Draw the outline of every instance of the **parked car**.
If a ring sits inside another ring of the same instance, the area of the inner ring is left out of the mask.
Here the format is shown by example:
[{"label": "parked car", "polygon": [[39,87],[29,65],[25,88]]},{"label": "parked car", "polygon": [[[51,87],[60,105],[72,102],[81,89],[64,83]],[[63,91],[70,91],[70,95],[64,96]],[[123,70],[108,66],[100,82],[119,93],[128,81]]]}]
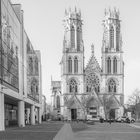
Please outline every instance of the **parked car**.
[{"label": "parked car", "polygon": [[100,117],[99,116],[87,115],[87,121],[99,121],[100,119]]},{"label": "parked car", "polygon": [[131,123],[135,122],[135,119],[131,117],[123,116],[118,118],[117,117],[116,122],[124,122]]},{"label": "parked car", "polygon": [[116,121],[119,122],[126,122],[126,118],[128,117],[125,116],[124,116],[117,118]]},{"label": "parked car", "polygon": [[103,121],[108,122],[112,121],[110,122],[115,122],[117,121],[113,118],[109,119],[108,117],[107,119]]},{"label": "parked car", "polygon": [[105,119],[102,117],[100,117],[100,123],[103,123]]},{"label": "parked car", "polygon": [[134,123],[135,121],[135,119],[131,117],[132,118],[129,118],[131,123]]}]

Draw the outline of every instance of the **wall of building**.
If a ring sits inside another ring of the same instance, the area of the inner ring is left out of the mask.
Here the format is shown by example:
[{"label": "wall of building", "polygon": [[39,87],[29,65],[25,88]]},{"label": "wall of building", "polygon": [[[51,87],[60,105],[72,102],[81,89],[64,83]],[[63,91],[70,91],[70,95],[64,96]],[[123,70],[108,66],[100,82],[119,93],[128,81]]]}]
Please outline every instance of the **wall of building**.
[{"label": "wall of building", "polygon": [[[39,51],[35,51],[32,46],[24,29],[23,12],[21,9],[21,5],[19,4],[13,4],[8,0],[1,0],[0,6],[1,14],[1,25],[0,29],[2,32],[1,38],[0,57],[0,83],[1,81],[0,88],[0,101],[1,99],[0,113],[4,117],[0,117],[0,130],[4,130],[6,124],[6,126],[13,125],[25,126],[25,119],[27,119],[29,123],[29,117],[30,119],[30,123],[33,124],[35,123],[35,119],[37,118],[39,123],[41,122],[41,115],[42,89],[41,84],[42,86],[41,79],[41,55]],[[32,89],[32,94],[33,94],[35,98],[30,98],[31,87],[27,86],[30,85],[29,80],[34,78],[37,82],[36,92]],[[34,59],[33,70],[33,74],[29,73],[29,64],[28,57],[32,57]],[[32,52],[31,54],[27,49],[28,45],[27,42],[29,42]],[[23,117],[25,117],[28,113],[28,118]],[[28,111],[26,110],[29,110],[27,114],[24,113]]]}]

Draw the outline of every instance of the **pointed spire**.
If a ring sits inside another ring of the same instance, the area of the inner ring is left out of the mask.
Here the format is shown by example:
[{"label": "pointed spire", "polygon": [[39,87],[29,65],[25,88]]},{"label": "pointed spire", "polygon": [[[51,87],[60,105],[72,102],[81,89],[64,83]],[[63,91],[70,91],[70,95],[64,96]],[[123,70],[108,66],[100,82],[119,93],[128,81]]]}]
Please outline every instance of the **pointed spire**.
[{"label": "pointed spire", "polygon": [[114,11],[116,14],[116,7],[114,7]]},{"label": "pointed spire", "polygon": [[120,15],[120,12],[118,8],[118,15]]},{"label": "pointed spire", "polygon": [[65,8],[65,15],[67,15],[67,10]]},{"label": "pointed spire", "polygon": [[75,5],[75,13],[77,13],[77,9]]},{"label": "pointed spire", "polygon": [[119,19],[120,13],[119,8],[117,12],[118,17]]},{"label": "pointed spire", "polygon": [[111,8],[109,6],[109,15],[111,18],[112,15]]},{"label": "pointed spire", "polygon": [[114,18],[118,19],[118,14],[117,9],[118,8],[114,7]]},{"label": "pointed spire", "polygon": [[51,85],[52,83],[53,80],[52,79],[52,74],[51,77]]},{"label": "pointed spire", "polygon": [[94,45],[92,43],[91,47],[92,55],[94,55]]},{"label": "pointed spire", "polygon": [[71,8],[69,6],[69,11],[71,14]]},{"label": "pointed spire", "polygon": [[106,7],[104,11],[105,17],[107,14],[107,12]]},{"label": "pointed spire", "polygon": [[79,9],[79,14],[81,17],[81,9]]}]

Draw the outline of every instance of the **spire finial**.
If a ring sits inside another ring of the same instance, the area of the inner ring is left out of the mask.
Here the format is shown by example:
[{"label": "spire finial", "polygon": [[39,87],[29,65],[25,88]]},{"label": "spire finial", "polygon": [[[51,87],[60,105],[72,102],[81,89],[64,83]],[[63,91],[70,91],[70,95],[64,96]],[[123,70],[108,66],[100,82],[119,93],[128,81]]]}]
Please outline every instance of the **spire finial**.
[{"label": "spire finial", "polygon": [[53,80],[52,78],[52,74],[51,76],[51,84]]},{"label": "spire finial", "polygon": [[67,10],[65,8],[65,15],[67,15]]},{"label": "spire finial", "polygon": [[77,9],[75,5],[75,14],[77,11]]},{"label": "spire finial", "polygon": [[105,12],[105,17],[107,15],[107,11],[105,7],[104,14]]},{"label": "spire finial", "polygon": [[71,8],[69,6],[69,11],[71,14]]},{"label": "spire finial", "polygon": [[109,8],[109,16],[111,17],[112,16],[112,12],[110,6]]},{"label": "spire finial", "polygon": [[119,8],[117,12],[118,18],[120,14]]},{"label": "spire finial", "polygon": [[114,11],[116,14],[116,7],[114,7]]},{"label": "spire finial", "polygon": [[92,44],[91,47],[92,54],[94,55],[94,44]]},{"label": "spire finial", "polygon": [[79,13],[81,16],[81,9],[79,9]]}]

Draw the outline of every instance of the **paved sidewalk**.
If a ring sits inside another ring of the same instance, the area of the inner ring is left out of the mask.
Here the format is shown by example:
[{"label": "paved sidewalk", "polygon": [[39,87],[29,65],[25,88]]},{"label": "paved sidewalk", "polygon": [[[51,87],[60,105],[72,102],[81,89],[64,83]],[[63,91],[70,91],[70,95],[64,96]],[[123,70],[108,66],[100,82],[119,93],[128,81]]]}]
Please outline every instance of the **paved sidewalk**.
[{"label": "paved sidewalk", "polygon": [[132,123],[128,125],[135,128],[139,128],[140,130],[140,123],[134,123],[132,124]]},{"label": "paved sidewalk", "polygon": [[14,128],[9,128],[5,130],[7,131],[0,132],[0,140],[53,140],[53,139],[58,132],[60,130],[64,123],[62,122],[45,122],[45,123],[38,125],[31,126],[27,126],[23,128],[16,127]]},{"label": "paved sidewalk", "polygon": [[81,131],[74,133],[75,139],[76,140],[140,140],[140,129],[128,126],[130,125],[129,123],[129,125],[125,123],[110,123],[112,124],[106,123],[95,123],[95,125],[88,125],[88,128],[83,131]]},{"label": "paved sidewalk", "polygon": [[74,133],[77,132],[85,130],[89,127],[86,126],[88,125],[82,122],[78,122],[74,121],[76,122],[71,122],[65,123],[63,127],[61,129],[57,134],[53,140],[76,140],[75,136],[74,138]]},{"label": "paved sidewalk", "polygon": [[71,127],[74,133],[80,131],[82,131],[88,129],[88,125],[86,123],[82,122],[71,122],[70,125],[71,123]]},{"label": "paved sidewalk", "polygon": [[75,140],[74,137],[74,135],[71,127],[69,123],[65,123],[63,127],[61,129],[57,134],[53,140]]}]

